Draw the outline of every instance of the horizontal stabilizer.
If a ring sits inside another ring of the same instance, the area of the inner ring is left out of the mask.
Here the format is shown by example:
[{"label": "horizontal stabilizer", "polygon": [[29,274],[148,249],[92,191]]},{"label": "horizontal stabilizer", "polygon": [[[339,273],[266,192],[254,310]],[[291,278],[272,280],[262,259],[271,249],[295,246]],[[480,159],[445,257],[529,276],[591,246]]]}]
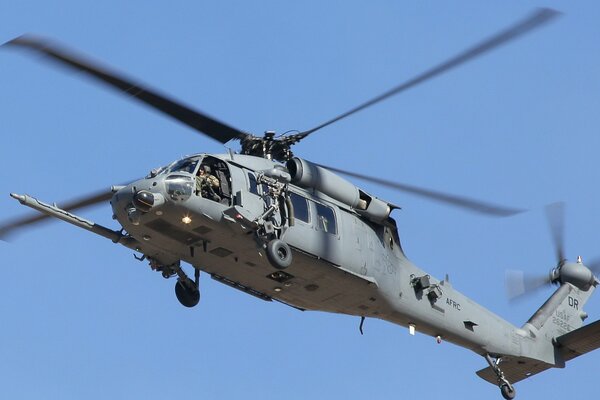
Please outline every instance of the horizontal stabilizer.
[{"label": "horizontal stabilizer", "polygon": [[[556,344],[559,351],[565,362],[592,351],[596,349],[600,348],[600,320],[572,331],[556,338]],[[540,361],[522,357],[502,357],[502,362],[498,365],[509,382],[515,383],[556,366]],[[479,370],[476,374],[483,379],[493,384],[497,384],[497,377],[493,370],[489,367]]]},{"label": "horizontal stabilizer", "polygon": [[569,361],[570,360],[599,348],[600,348],[600,320],[599,320],[563,335],[557,338],[556,341],[558,344],[562,355],[565,361]]},{"label": "horizontal stabilizer", "polygon": [[[502,357],[502,361],[498,365],[504,374],[507,380],[512,383],[516,383],[553,367],[553,365],[545,363],[541,361],[522,357]],[[495,373],[490,366],[476,372],[479,377],[495,385],[497,384],[497,378]]]}]

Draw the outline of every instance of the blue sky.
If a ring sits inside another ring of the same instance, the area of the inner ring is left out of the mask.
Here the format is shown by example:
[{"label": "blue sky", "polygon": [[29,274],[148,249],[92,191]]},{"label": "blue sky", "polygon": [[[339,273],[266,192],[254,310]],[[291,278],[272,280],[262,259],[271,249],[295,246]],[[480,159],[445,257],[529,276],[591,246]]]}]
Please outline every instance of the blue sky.
[{"label": "blue sky", "polygon": [[[543,274],[554,266],[554,253],[542,206],[558,200],[567,202],[566,252],[569,259],[598,257],[599,193],[596,157],[600,143],[600,6],[595,2],[446,2],[346,1],[174,2],[158,2],[0,1],[0,42],[28,32],[52,37],[239,128],[256,133],[309,128],[409,78],[530,13],[537,6],[550,6],[565,13],[560,19],[514,43],[377,106],[320,131],[294,148],[297,155],[320,163],[531,210],[508,220],[481,217],[361,182],[363,188],[404,207],[395,213],[404,250],[412,261],[439,278],[448,273],[455,287],[520,326],[551,293],[550,288],[517,305],[509,305],[503,292],[504,271],[513,267]],[[170,282],[133,259],[131,251],[58,221],[16,237],[11,243],[0,242],[4,272],[0,285],[0,397],[15,399],[179,398],[316,398],[375,399],[422,396],[470,399],[499,398],[498,390],[473,373],[486,365],[483,359],[463,349],[420,335],[411,338],[405,329],[383,321],[367,320],[364,337],[358,334],[358,318],[300,311],[261,301],[202,277],[200,306],[189,311],[178,304]],[[224,147],[105,88],[18,51],[0,50],[1,193],[2,220],[27,213],[8,193],[28,193],[51,203],[143,176],[151,169],[194,152],[223,152]],[[560,398],[576,392],[579,398],[598,396],[591,382],[600,361],[599,351],[571,362],[567,369],[546,372],[516,386],[522,399]],[[116,228],[108,205],[83,213],[89,219]],[[596,296],[586,306],[592,322],[599,318],[600,302]]]}]

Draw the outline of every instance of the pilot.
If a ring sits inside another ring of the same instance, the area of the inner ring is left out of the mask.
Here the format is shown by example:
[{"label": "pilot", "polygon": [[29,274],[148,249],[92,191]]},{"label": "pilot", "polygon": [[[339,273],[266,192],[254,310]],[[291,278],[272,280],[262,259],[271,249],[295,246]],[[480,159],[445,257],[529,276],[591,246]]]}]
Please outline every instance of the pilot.
[{"label": "pilot", "polygon": [[210,173],[210,167],[207,165],[201,165],[197,177],[196,175],[197,191],[202,197],[210,199],[217,202],[220,202],[221,198],[216,191],[220,189],[220,184],[219,180],[215,176]]}]

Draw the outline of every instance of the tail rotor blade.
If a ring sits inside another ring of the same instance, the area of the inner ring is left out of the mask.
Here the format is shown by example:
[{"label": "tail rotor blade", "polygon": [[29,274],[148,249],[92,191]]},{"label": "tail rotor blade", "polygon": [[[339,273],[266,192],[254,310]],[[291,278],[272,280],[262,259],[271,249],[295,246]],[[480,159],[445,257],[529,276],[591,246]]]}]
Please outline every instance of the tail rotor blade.
[{"label": "tail rotor blade", "polygon": [[600,257],[597,257],[588,263],[586,262],[585,264],[595,275],[600,274]]},{"label": "tail rotor blade", "polygon": [[564,230],[565,208],[565,204],[562,202],[557,202],[546,206],[545,210],[551,233],[555,249],[556,255],[557,263],[561,263],[565,259],[564,246]]},{"label": "tail rotor blade", "polygon": [[506,271],[505,284],[508,300],[514,302],[534,293],[538,290],[551,283],[549,276],[542,276],[528,275],[519,270],[511,270]]}]

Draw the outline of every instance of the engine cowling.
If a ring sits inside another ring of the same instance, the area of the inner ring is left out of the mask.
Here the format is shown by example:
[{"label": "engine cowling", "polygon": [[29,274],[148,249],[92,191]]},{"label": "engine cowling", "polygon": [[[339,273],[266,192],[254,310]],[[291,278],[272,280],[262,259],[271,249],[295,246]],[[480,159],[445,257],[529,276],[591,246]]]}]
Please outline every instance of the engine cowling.
[{"label": "engine cowling", "polygon": [[287,168],[291,176],[291,183],[304,188],[314,189],[325,194],[330,197],[347,205],[374,222],[381,222],[388,218],[392,208],[390,204],[366,193],[348,181],[336,174],[322,167],[299,158],[295,157],[287,161]]},{"label": "engine cowling", "polygon": [[376,222],[382,222],[386,220],[389,216],[392,210],[392,206],[386,202],[375,197],[368,196],[370,197],[367,206],[366,210],[362,210],[358,209],[357,212],[365,216],[369,219]]},{"label": "engine cowling", "polygon": [[361,206],[360,192],[358,188],[349,182],[330,171],[326,169],[299,158],[292,158],[287,163],[287,167],[292,179],[291,182],[301,187],[315,189],[353,208],[366,208]]}]

